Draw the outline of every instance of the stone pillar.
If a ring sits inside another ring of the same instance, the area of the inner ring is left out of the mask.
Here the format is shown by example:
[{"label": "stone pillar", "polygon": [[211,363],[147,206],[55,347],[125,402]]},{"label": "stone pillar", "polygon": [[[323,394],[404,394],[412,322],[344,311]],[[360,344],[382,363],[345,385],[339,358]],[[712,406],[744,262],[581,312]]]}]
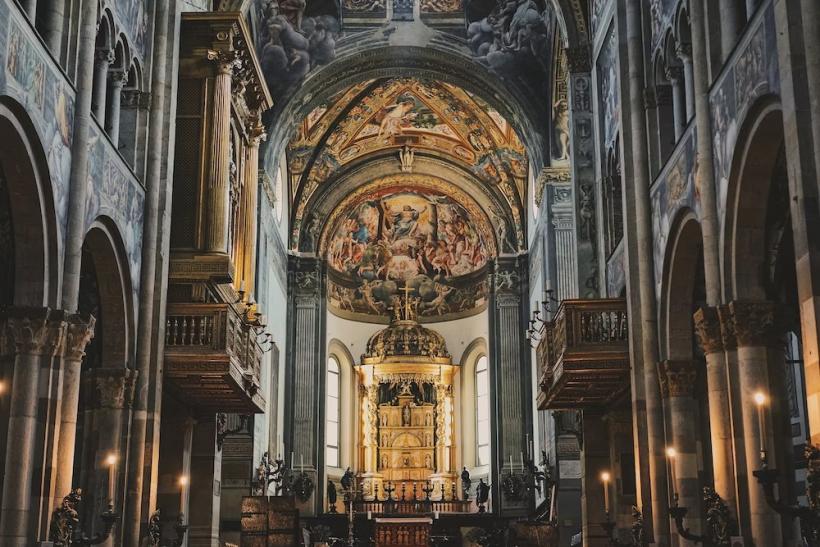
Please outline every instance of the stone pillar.
[{"label": "stone pillar", "polygon": [[366,474],[375,474],[378,469],[377,455],[378,449],[378,383],[372,383],[362,387],[362,417],[364,454],[363,471]]},{"label": "stone pillar", "polygon": [[105,130],[115,148],[118,148],[121,107],[121,100],[123,87],[128,78],[128,73],[124,70],[117,70],[109,71],[109,76],[110,84],[108,88],[109,95],[107,105],[105,123]]},{"label": "stone pillar", "polygon": [[[670,428],[668,435],[669,446],[675,450],[675,456],[669,459],[670,474],[674,470],[674,483],[670,480],[671,499],[677,493],[679,505],[688,509],[685,525],[695,533],[699,534],[702,528],[701,511],[701,488],[698,470],[698,441],[696,431],[699,422],[696,413],[694,394],[695,382],[697,378],[697,368],[693,361],[675,361],[667,360],[658,364],[661,393],[666,403]],[[695,544],[679,537],[679,546],[690,546]]]},{"label": "stone pillar", "polygon": [[720,320],[717,309],[713,307],[704,307],[694,313],[694,328],[701,348],[705,354],[707,381],[714,488],[717,493],[737,515],[737,505],[732,428],[732,417],[728,376]]},{"label": "stone pillar", "polygon": [[120,125],[118,133],[119,150],[126,161],[139,176],[145,166],[145,150],[147,122],[151,99],[151,94],[132,88],[127,88],[122,91],[120,114]]},{"label": "stone pillar", "polygon": [[286,388],[285,411],[285,453],[294,455],[296,461],[304,461],[306,471],[317,486],[311,499],[299,506],[301,514],[314,515],[321,511],[323,496],[316,494],[324,491],[324,482],[320,479],[324,465],[323,429],[324,423],[317,401],[324,401],[325,354],[324,341],[324,309],[325,301],[322,283],[323,268],[318,260],[293,257],[289,263],[288,340],[292,340],[293,344],[288,344],[288,375],[291,379]]},{"label": "stone pillar", "polygon": [[731,54],[737,42],[738,36],[743,26],[738,2],[730,1],[722,1],[718,2],[719,6],[721,49],[721,59],[724,63]]},{"label": "stone pillar", "polygon": [[213,414],[197,418],[193,428],[191,455],[190,493],[188,502],[189,508],[187,519],[189,526],[187,546],[192,547],[219,547],[220,543],[221,470],[222,456],[221,449],[217,447],[217,432],[216,415]]},{"label": "stone pillar", "polygon": [[248,129],[249,139],[246,152],[244,179],[244,190],[242,208],[244,248],[242,252],[243,259],[242,278],[247,291],[252,294],[254,290],[254,272],[257,237],[256,221],[257,213],[257,198],[259,182],[259,151],[260,141],[264,139],[266,135],[260,119],[256,118],[248,121]]},{"label": "stone pillar", "polygon": [[43,17],[44,22],[42,36],[48,48],[61,65],[62,63],[62,53],[63,31],[65,20],[65,0],[50,0],[41,8],[45,10]]},{"label": "stone pillar", "polygon": [[683,76],[685,88],[685,101],[686,121],[688,122],[695,115],[694,92],[694,82],[692,56],[692,45],[687,43],[679,43],[676,47],[676,53],[681,60],[683,65]]},{"label": "stone pillar", "polygon": [[438,383],[435,385],[436,401],[436,426],[435,430],[436,438],[436,469],[438,474],[448,474],[453,472],[452,463],[450,459],[452,443],[452,413],[453,407],[451,386]]},{"label": "stone pillar", "polygon": [[624,461],[624,457],[634,456],[634,438],[632,426],[632,414],[628,408],[608,411],[603,417],[607,427],[609,451],[610,472],[612,478],[610,496],[611,503],[610,516],[611,520],[616,523],[616,534],[619,539],[625,541],[631,538],[631,528],[635,520],[632,507],[637,506],[635,494],[627,494],[627,488],[634,476],[629,477],[624,475],[623,471],[628,469],[628,461]]},{"label": "stone pillar", "polygon": [[494,267],[492,278],[490,325],[491,338],[490,382],[494,387],[492,409],[493,428],[496,433],[493,464],[494,475],[491,480],[493,487],[493,512],[507,516],[527,513],[529,500],[510,499],[499,490],[500,482],[499,471],[505,473],[510,471],[510,461],[514,461],[514,469],[520,473],[519,461],[522,453],[526,453],[525,432],[531,431],[530,390],[530,351],[523,343],[522,329],[526,322],[526,312],[522,307],[522,294],[527,294],[526,279],[526,264],[518,258],[508,259],[499,258]]},{"label": "stone pillar", "polygon": [[29,545],[28,529],[31,501],[31,481],[35,458],[34,449],[36,439],[39,374],[43,361],[52,359],[63,343],[65,324],[62,313],[46,308],[10,308],[5,315],[5,334],[14,345],[15,356],[12,386],[9,392],[10,402],[7,438],[15,441],[6,443],[6,450],[2,498],[0,512],[0,543],[9,547]]},{"label": "stone pillar", "polygon": [[609,451],[609,442],[606,425],[600,412],[585,410],[583,414],[583,447],[581,456],[582,468],[582,493],[581,500],[583,545],[591,547],[607,547],[611,544],[601,524],[606,521],[605,503],[602,478],[602,472],[610,473],[609,490],[610,513],[613,511],[614,492],[614,484]]},{"label": "stone pillar", "polygon": [[210,252],[227,253],[230,209],[229,193],[230,189],[230,148],[231,88],[233,73],[237,61],[233,51],[209,51],[208,59],[216,63],[216,74],[214,78],[211,118],[209,161],[206,189],[205,235],[204,250]]},{"label": "stone pillar", "polygon": [[37,0],[20,0],[20,5],[23,10],[26,14],[33,25],[36,19]]},{"label": "stone pillar", "polygon": [[57,507],[63,497],[69,494],[73,486],[73,477],[75,449],[82,362],[87,344],[94,335],[95,318],[91,316],[84,318],[79,315],[67,316],[62,361],[62,384],[61,403],[59,413],[59,425],[57,429],[57,457],[56,482],[52,506]]},{"label": "stone pillar", "polygon": [[[769,507],[765,499],[763,489],[751,475],[763,465],[761,458],[761,433],[758,418],[758,411],[754,401],[755,392],[761,391],[769,396],[771,391],[768,370],[768,351],[778,343],[774,304],[767,302],[748,302],[734,301],[729,304],[729,311],[732,317],[737,338],[737,351],[739,375],[739,394],[742,415],[746,468],[749,475],[748,494],[751,539],[755,545],[779,545],[782,540],[780,516]],[[762,442],[769,456],[769,466],[776,469],[775,453],[772,441],[773,423],[771,412],[767,409],[764,419],[766,434]]]},{"label": "stone pillar", "polygon": [[670,82],[672,91],[672,102],[674,121],[674,126],[675,142],[679,141],[685,131],[686,123],[686,102],[683,78],[683,71],[682,67],[676,66],[668,66],[665,72],[667,78]]},{"label": "stone pillar", "polygon": [[556,297],[559,301],[569,298],[574,298],[578,296],[577,256],[576,252],[577,248],[574,215],[573,193],[569,184],[557,182],[549,184],[550,206],[550,214],[555,242],[557,293]]},{"label": "stone pillar", "polygon": [[99,124],[103,127],[105,120],[108,76],[108,71],[115,58],[113,50],[101,49],[97,49],[95,53],[94,62],[92,105],[92,111]]}]

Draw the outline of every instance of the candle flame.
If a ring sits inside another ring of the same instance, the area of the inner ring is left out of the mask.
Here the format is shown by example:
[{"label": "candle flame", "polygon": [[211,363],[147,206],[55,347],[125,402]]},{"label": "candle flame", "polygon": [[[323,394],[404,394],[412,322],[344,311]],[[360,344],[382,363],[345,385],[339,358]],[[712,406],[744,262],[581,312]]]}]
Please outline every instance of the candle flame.
[{"label": "candle flame", "polygon": [[767,402],[767,397],[765,393],[761,391],[759,391],[754,394],[754,401],[757,406],[760,407],[766,404]]},{"label": "candle flame", "polygon": [[601,480],[604,482],[609,482],[610,478],[611,477],[609,472],[605,471],[601,473]]},{"label": "candle flame", "polygon": [[673,459],[677,456],[677,452],[675,448],[673,447],[668,447],[666,450],[666,454],[668,458]]},{"label": "candle flame", "polygon": [[183,475],[179,477],[179,484],[180,486],[184,486],[187,485],[188,481],[188,477],[184,475]]},{"label": "candle flame", "polygon": [[114,466],[117,462],[117,455],[113,453],[112,453],[107,456],[107,457],[105,461],[108,466]]}]

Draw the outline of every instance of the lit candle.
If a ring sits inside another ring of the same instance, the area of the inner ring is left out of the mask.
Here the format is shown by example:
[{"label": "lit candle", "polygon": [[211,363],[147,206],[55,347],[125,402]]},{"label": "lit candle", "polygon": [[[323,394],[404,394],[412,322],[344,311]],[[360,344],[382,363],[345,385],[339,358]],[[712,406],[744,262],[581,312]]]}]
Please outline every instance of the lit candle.
[{"label": "lit candle", "polygon": [[609,500],[609,488],[608,483],[609,485],[610,476],[609,472],[605,471],[601,473],[601,479],[603,484],[605,507],[605,511],[608,517],[610,511]]},{"label": "lit candle", "polygon": [[110,453],[106,459],[107,464],[109,469],[108,478],[108,498],[112,507],[114,504],[115,488],[116,466],[117,458],[116,454]]},{"label": "lit candle", "polygon": [[510,458],[510,472],[512,472],[513,466],[513,457],[511,453]]},{"label": "lit candle", "polygon": [[767,402],[767,396],[761,391],[759,391],[754,394],[754,401],[757,408],[757,412],[759,429],[759,442],[760,456],[762,460],[766,460],[766,428],[764,412],[765,412],[765,406]]},{"label": "lit candle", "polygon": [[295,464],[294,453],[293,451],[291,452],[290,465],[291,469],[295,469]]},{"label": "lit candle", "polygon": [[523,459],[523,452],[520,452],[520,462],[522,470],[524,468]]},{"label": "lit candle", "polygon": [[671,490],[673,498],[673,502],[677,501],[676,483],[675,462],[677,454],[675,447],[667,447],[666,453],[669,463],[669,470],[671,485]]},{"label": "lit candle", "polygon": [[179,477],[180,496],[179,515],[184,514],[185,506],[185,497],[186,487],[188,483],[188,477],[184,475]]},{"label": "lit candle", "polygon": [[304,455],[300,454],[300,472],[302,472],[304,471],[303,456]]}]

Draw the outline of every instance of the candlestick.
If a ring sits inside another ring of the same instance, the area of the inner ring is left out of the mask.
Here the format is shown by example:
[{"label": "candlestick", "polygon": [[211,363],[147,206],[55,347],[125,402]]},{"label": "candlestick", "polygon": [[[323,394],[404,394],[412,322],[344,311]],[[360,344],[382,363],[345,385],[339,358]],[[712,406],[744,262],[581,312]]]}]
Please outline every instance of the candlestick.
[{"label": "candlestick", "polygon": [[180,495],[179,513],[180,515],[184,514],[185,506],[185,495],[186,487],[188,480],[187,476],[183,475],[179,477]]},{"label": "candlestick", "polygon": [[757,411],[759,430],[759,444],[760,456],[762,460],[766,460],[766,438],[765,409],[767,398],[763,392],[759,391],[754,394],[754,401],[757,407]]},{"label": "candlestick", "polygon": [[112,506],[114,505],[116,468],[117,456],[112,453],[107,457],[106,462],[108,466],[109,470],[108,479],[108,498]]},{"label": "candlestick", "polygon": [[669,466],[669,470],[671,485],[671,489],[673,499],[673,503],[677,501],[676,481],[675,464],[677,453],[675,448],[669,447],[666,452],[668,458]]},{"label": "candlestick", "polygon": [[601,473],[601,479],[603,484],[604,494],[605,507],[605,511],[608,517],[610,511],[609,502],[609,490],[608,483],[609,485],[610,476],[609,472],[605,471]]}]

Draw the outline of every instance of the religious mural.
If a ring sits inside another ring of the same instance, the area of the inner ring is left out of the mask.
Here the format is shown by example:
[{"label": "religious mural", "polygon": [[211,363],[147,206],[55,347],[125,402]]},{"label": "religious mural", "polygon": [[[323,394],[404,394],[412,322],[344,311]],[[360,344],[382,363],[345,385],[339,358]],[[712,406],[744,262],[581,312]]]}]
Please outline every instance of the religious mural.
[{"label": "religious mural", "polygon": [[122,29],[129,38],[129,42],[131,45],[132,51],[143,57],[145,53],[145,40],[148,27],[148,15],[145,5],[145,0],[114,0],[114,6],[115,18],[118,20]]},{"label": "religious mural", "polygon": [[327,64],[336,57],[336,40],[340,33],[339,15],[333,3],[322,3],[318,12],[316,6],[312,6],[309,12],[306,0],[255,0],[253,18],[257,24],[256,48],[261,68],[264,74],[270,91],[275,100],[280,100],[294,91],[294,87],[309,71],[317,66]]},{"label": "religious mural", "polygon": [[615,141],[620,123],[620,99],[618,86],[617,53],[617,39],[613,23],[608,29],[596,63],[599,103],[602,107],[599,116],[599,121],[601,129],[602,150],[609,149]]},{"label": "religious mural", "polygon": [[681,0],[649,0],[649,4],[651,21],[651,44],[653,51],[663,41],[664,31],[671,26],[674,18],[676,8]]},{"label": "religious mural", "polygon": [[330,234],[326,238],[326,259],[331,272],[328,292],[332,307],[343,312],[387,317],[394,298],[405,285],[414,289],[414,296],[419,297],[418,314],[423,319],[464,314],[483,304],[486,297],[486,267],[492,251],[474,218],[475,213],[442,191],[410,186],[388,186],[368,191],[336,219]]},{"label": "religious mural", "polygon": [[461,0],[420,0],[420,8],[422,13],[427,14],[454,14],[459,12],[463,9]]},{"label": "religious mural", "polygon": [[[398,150],[407,146],[417,152],[423,150],[439,156],[446,155],[464,165],[478,178],[498,187],[507,200],[515,220],[514,229],[504,224],[502,241],[506,252],[512,252],[523,239],[520,209],[522,205],[520,196],[524,195],[528,166],[523,145],[508,122],[484,101],[458,87],[436,81],[407,78],[365,82],[313,110],[300,126],[288,147],[288,157],[293,189],[303,188],[295,206],[295,221],[291,245],[297,244],[308,201],[319,185],[344,166],[369,154],[392,148]],[[303,251],[312,247],[303,243]]]}]

